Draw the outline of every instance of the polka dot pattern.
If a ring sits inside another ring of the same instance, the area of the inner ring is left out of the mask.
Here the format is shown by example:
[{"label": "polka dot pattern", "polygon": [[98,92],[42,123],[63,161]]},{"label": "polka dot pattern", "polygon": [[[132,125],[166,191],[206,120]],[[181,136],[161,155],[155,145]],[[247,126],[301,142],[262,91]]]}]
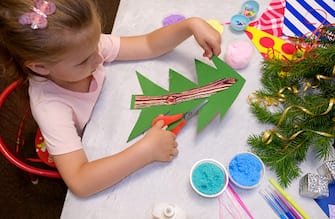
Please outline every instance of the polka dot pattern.
[{"label": "polka dot pattern", "polygon": [[274,44],[275,44],[274,40],[268,37],[261,37],[259,41],[260,45],[266,48],[273,48]]},{"label": "polka dot pattern", "polygon": [[285,43],[282,45],[282,49],[286,54],[290,54],[292,55],[297,51],[296,47],[289,43]]},{"label": "polka dot pattern", "polygon": [[261,30],[257,29],[254,27],[248,26],[246,30],[245,31],[246,35],[250,38],[256,47],[264,58],[268,58],[281,57],[287,59],[292,59],[293,56],[297,51],[296,47],[292,44],[286,41],[281,39]]}]

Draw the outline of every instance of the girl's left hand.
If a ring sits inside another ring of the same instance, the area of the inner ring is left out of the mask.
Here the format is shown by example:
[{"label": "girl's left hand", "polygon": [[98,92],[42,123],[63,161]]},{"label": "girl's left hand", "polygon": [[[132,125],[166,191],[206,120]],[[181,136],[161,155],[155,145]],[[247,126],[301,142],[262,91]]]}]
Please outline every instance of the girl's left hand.
[{"label": "girl's left hand", "polygon": [[197,42],[204,50],[203,56],[206,57],[210,58],[214,55],[218,56],[221,52],[221,34],[209,24],[205,21],[199,18],[192,18],[191,28],[195,39]]}]

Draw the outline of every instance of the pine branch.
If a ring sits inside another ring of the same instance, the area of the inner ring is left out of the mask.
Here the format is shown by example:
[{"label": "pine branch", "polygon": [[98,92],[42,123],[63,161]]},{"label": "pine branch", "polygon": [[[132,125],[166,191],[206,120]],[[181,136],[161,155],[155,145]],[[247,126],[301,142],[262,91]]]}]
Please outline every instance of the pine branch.
[{"label": "pine branch", "polygon": [[[253,152],[257,154],[269,168],[275,172],[281,184],[286,187],[296,178],[300,175],[301,171],[299,164],[305,160],[309,149],[313,149],[317,159],[325,159],[333,156],[333,146],[335,133],[335,39],[328,36],[317,37],[317,41],[312,39],[308,39],[304,42],[314,48],[309,50],[301,57],[291,60],[274,60],[272,59],[264,60],[263,64],[261,81],[263,85],[263,88],[255,92],[250,99],[251,111],[261,123],[273,125],[273,128],[257,135],[253,135],[248,138],[248,143],[251,147]],[[335,27],[329,30],[320,32],[323,34],[335,34]],[[311,44],[316,42],[318,46]]]}]

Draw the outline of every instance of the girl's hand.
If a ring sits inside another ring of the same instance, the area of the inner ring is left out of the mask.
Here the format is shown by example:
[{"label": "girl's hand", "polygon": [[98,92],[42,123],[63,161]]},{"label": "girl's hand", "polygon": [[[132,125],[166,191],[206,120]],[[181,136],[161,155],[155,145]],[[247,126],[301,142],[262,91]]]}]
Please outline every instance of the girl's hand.
[{"label": "girl's hand", "polygon": [[219,55],[221,52],[221,34],[203,19],[202,18],[192,17],[176,23],[162,27],[150,33],[144,35],[131,37],[121,37],[120,50],[116,59],[119,60],[136,60],[153,58],[164,54],[172,50],[189,37],[193,35],[198,44],[204,49],[203,56],[210,58],[214,55]]},{"label": "girl's hand", "polygon": [[193,33],[194,37],[197,42],[204,50],[203,56],[206,57],[210,58],[214,55],[218,56],[221,52],[221,34],[209,24],[205,21],[199,18],[191,18],[191,29]]},{"label": "girl's hand", "polygon": [[161,161],[165,162],[168,161],[172,161],[174,157],[178,154],[177,144],[176,139],[176,135],[173,133],[164,129],[164,122],[161,120],[156,123],[140,141],[140,146],[145,147],[145,151],[150,157],[151,162],[157,161]]}]

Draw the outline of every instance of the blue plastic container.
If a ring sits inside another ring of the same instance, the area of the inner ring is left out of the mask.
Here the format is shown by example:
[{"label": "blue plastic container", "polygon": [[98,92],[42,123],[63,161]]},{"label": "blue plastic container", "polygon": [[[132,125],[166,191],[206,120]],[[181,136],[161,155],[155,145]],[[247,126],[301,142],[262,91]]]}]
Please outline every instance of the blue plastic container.
[{"label": "blue plastic container", "polygon": [[241,14],[249,18],[250,21],[256,17],[259,10],[259,3],[257,1],[251,0],[243,3],[241,9],[240,14]]},{"label": "blue plastic container", "polygon": [[244,15],[240,14],[235,14],[237,15],[232,16],[230,23],[230,26],[233,30],[238,31],[244,31],[247,27],[248,26],[250,21],[248,17]]}]

